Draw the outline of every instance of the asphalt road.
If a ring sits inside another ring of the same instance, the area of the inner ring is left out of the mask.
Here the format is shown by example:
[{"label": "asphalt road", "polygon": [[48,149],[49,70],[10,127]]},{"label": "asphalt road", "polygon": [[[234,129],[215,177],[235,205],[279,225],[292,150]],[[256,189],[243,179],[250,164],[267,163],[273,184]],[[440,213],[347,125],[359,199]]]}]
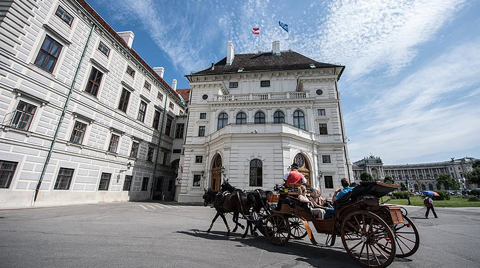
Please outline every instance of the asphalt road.
[{"label": "asphalt road", "polygon": [[[292,240],[284,246],[274,246],[262,236],[257,237],[249,236],[243,240],[238,232],[226,238],[226,228],[219,218],[210,233],[206,232],[215,213],[213,209],[208,207],[167,203],[121,203],[11,210],[0,210],[0,268],[19,267],[197,267],[274,267],[278,268],[303,267],[358,267],[350,258],[343,248],[341,240],[337,240],[336,247],[312,246],[307,238],[303,240]],[[409,214],[418,228],[421,236],[421,244],[417,254],[405,259],[396,259],[390,267],[480,267],[480,235],[478,231],[480,216],[480,208],[465,208],[459,209],[437,208],[438,218],[423,219],[424,209],[409,207]],[[317,242],[323,242],[327,236],[321,234],[314,234]],[[232,227],[231,216],[227,216]]]}]

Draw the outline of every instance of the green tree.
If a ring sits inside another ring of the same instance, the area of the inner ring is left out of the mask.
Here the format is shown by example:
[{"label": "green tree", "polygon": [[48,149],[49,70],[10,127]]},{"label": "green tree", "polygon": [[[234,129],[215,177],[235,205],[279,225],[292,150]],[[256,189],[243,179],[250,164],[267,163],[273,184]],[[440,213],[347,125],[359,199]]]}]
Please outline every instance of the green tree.
[{"label": "green tree", "polygon": [[440,174],[437,179],[437,183],[443,185],[446,190],[455,189],[459,189],[459,184],[457,180],[453,179],[450,175],[446,174]]},{"label": "green tree", "polygon": [[371,176],[372,175],[366,172],[362,172],[364,173],[361,173],[360,177],[361,181],[374,181],[374,178]]},{"label": "green tree", "polygon": [[407,187],[406,187],[405,183],[401,182],[400,184],[401,188],[401,191],[407,191]]},{"label": "green tree", "polygon": [[476,159],[472,165],[473,170],[470,172],[466,173],[466,177],[467,177],[469,183],[474,184],[480,184],[480,159]]},{"label": "green tree", "polygon": [[417,190],[418,188],[420,192],[422,190],[421,186],[421,182],[419,178],[418,177],[415,181],[416,186],[417,184]]},{"label": "green tree", "polygon": [[388,176],[384,178],[384,183],[390,184],[394,184],[394,179],[393,181],[392,177]]}]

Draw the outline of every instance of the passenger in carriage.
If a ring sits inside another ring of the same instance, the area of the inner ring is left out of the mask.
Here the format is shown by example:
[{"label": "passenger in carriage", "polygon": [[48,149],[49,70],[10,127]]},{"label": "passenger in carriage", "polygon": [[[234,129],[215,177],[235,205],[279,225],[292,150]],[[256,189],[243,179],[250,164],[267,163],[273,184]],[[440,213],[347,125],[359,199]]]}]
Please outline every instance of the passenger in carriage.
[{"label": "passenger in carriage", "polygon": [[[343,187],[343,189],[338,188],[335,192],[333,197],[332,200],[333,203],[342,197],[349,192],[353,190],[354,187],[350,187],[349,184],[349,182],[345,179],[347,178],[344,178],[340,180]],[[327,219],[333,216],[334,212],[334,209],[332,208],[328,208],[326,212],[325,219]]]},{"label": "passenger in carriage", "polygon": [[323,219],[325,212],[326,211],[319,207],[315,207],[314,203],[306,196],[306,187],[303,185],[298,188],[299,195],[298,197],[300,201],[300,202],[307,203],[311,204],[312,207],[311,210],[314,217],[317,218]]},{"label": "passenger in carriage", "polygon": [[298,170],[298,164],[294,163],[291,166],[291,170],[285,174],[284,178],[285,184],[285,186],[290,187],[294,184],[306,184],[306,180],[303,174],[301,174]]}]

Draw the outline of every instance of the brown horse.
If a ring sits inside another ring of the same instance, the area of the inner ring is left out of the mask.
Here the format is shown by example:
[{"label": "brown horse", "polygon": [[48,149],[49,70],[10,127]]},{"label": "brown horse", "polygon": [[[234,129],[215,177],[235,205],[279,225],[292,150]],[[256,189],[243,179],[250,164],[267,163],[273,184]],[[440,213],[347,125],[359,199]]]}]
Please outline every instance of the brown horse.
[{"label": "brown horse", "polygon": [[[216,219],[220,216],[224,222],[227,228],[227,237],[230,233],[230,228],[227,222],[224,213],[233,213],[233,221],[236,225],[232,232],[235,232],[239,226],[243,229],[245,228],[238,221],[240,213],[243,216],[249,215],[249,212],[253,205],[252,203],[252,199],[245,193],[232,187],[226,180],[222,185],[222,192],[219,193],[210,189],[206,190],[203,197],[205,206],[212,203],[217,212],[213,219],[209,229],[207,231],[209,233]],[[242,237],[244,238],[247,234],[250,227],[252,236],[257,234],[253,229],[252,222],[247,220],[247,227]]]}]

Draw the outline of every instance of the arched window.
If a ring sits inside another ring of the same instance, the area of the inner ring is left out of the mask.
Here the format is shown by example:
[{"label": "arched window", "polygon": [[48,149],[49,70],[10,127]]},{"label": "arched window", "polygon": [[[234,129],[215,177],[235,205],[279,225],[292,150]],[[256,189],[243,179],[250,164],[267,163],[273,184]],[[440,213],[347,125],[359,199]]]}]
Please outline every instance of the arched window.
[{"label": "arched window", "polygon": [[245,113],[243,112],[241,112],[237,114],[236,119],[236,124],[246,124],[247,122],[247,118]]},{"label": "arched window", "polygon": [[257,159],[254,159],[250,161],[250,186],[262,186],[262,167],[263,165],[261,160]]},{"label": "arched window", "polygon": [[218,121],[217,130],[219,130],[224,127],[228,124],[228,115],[225,113],[220,113],[218,117]]},{"label": "arched window", "polygon": [[281,111],[276,111],[274,114],[274,124],[285,123],[285,116],[283,112]]},{"label": "arched window", "polygon": [[256,113],[254,119],[254,123],[257,124],[265,124],[265,114],[262,112],[260,111]]},{"label": "arched window", "polygon": [[305,123],[305,117],[303,112],[299,110],[298,110],[294,112],[293,116],[294,126],[304,130],[306,130]]}]

